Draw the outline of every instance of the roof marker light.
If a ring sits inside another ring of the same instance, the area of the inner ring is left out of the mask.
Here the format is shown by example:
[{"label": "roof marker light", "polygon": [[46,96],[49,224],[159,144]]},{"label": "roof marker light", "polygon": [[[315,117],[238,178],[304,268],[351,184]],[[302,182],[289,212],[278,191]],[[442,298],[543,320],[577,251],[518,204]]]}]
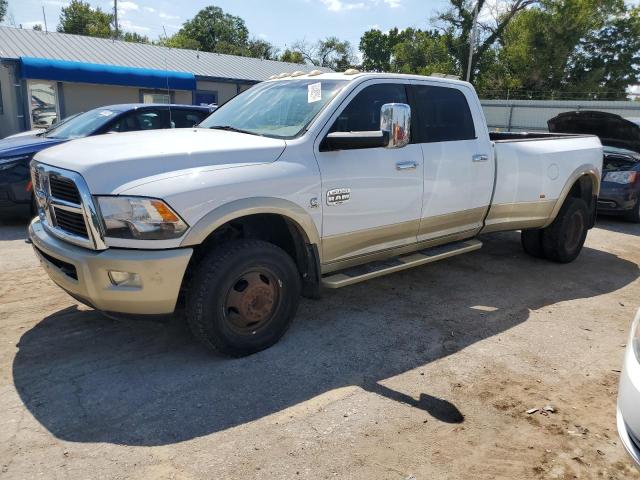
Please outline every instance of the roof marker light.
[{"label": "roof marker light", "polygon": [[271,75],[269,78],[269,80],[277,79],[279,77],[276,75]]},{"label": "roof marker light", "polygon": [[284,72],[280,74],[276,77],[279,78],[284,78],[290,76],[290,73],[288,72]]},{"label": "roof marker light", "polygon": [[352,75],[360,73],[361,72],[357,69],[353,68],[348,68],[344,73],[344,75]]},{"label": "roof marker light", "polygon": [[292,77],[296,77],[301,76],[305,74],[305,72],[299,70],[292,72],[290,76]]},{"label": "roof marker light", "polygon": [[313,70],[306,75],[310,76],[314,76],[321,75],[323,72],[319,70],[315,69],[316,70]]}]

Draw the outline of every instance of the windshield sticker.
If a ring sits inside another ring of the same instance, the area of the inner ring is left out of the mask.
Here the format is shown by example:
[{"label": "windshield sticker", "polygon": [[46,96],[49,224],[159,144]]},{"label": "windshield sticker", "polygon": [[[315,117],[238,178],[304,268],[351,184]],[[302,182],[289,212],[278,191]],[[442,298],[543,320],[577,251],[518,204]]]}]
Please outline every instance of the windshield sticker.
[{"label": "windshield sticker", "polygon": [[318,83],[310,84],[308,86],[308,103],[311,103],[316,102],[321,100],[321,84],[319,81]]},{"label": "windshield sticker", "polygon": [[101,116],[105,116],[107,117],[112,115],[113,113],[112,111],[104,110],[99,113]]}]

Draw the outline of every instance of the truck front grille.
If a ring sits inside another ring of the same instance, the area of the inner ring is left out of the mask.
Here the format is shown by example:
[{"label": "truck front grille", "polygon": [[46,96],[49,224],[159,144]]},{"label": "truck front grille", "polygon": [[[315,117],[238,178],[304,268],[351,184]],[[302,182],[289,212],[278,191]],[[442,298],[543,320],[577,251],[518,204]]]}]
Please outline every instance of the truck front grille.
[{"label": "truck front grille", "polygon": [[87,239],[89,238],[83,214],[61,209],[57,207],[53,207],[57,227]]},{"label": "truck front grille", "polygon": [[57,176],[50,176],[49,181],[52,198],[53,197],[78,205],[81,205],[81,198],[75,183],[69,179]]},{"label": "truck front grille", "polygon": [[32,161],[31,171],[32,175],[32,182],[38,206],[38,214],[45,228],[52,234],[64,240],[86,248],[97,249],[106,249],[101,232],[101,227],[95,206],[83,178],[75,172],[61,169]]}]

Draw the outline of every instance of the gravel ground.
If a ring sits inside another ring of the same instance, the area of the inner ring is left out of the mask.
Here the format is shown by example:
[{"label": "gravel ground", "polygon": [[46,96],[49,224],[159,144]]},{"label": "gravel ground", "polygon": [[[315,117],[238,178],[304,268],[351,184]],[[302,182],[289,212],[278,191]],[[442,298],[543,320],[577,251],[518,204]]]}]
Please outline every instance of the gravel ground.
[{"label": "gravel ground", "polygon": [[[523,479],[556,478],[640,479],[616,437],[615,400],[624,344],[640,295],[640,226],[608,218],[590,232],[585,250],[574,264],[558,265],[527,257],[521,250],[517,232],[484,236],[485,246],[479,251],[328,293],[320,301],[303,300],[295,324],[278,345],[245,359],[229,359],[204,352],[178,320],[166,323],[113,320],[78,304],[49,281],[24,239],[25,225],[12,224],[0,226],[0,476],[7,478],[247,479],[251,478],[456,479]],[[527,415],[526,410],[551,404],[556,413]]]}]

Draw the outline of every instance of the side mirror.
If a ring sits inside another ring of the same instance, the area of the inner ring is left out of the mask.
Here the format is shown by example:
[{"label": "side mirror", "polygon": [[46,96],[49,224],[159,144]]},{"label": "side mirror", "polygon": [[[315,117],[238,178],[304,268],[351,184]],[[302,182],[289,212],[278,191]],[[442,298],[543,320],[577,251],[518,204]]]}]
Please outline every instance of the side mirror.
[{"label": "side mirror", "polygon": [[411,109],[409,105],[402,103],[388,103],[381,106],[380,128],[382,132],[386,133],[388,137],[388,142],[385,146],[388,148],[400,148],[405,146],[409,143],[410,137]]},{"label": "side mirror", "polygon": [[379,131],[363,131],[359,132],[332,132],[327,135],[321,145],[320,150],[325,151],[372,148],[381,147],[386,147],[388,141],[385,132]]}]

